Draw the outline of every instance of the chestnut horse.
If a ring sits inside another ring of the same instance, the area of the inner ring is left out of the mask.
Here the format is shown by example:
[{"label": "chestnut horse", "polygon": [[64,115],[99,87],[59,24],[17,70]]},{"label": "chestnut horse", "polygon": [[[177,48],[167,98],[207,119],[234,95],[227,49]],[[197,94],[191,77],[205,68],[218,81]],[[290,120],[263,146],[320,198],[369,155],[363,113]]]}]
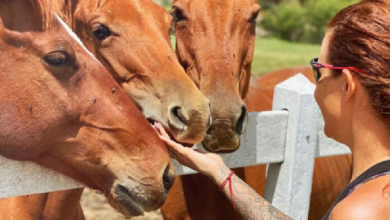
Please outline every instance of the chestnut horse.
[{"label": "chestnut horse", "polygon": [[[160,207],[165,199],[173,179],[173,171],[168,152],[145,118],[101,64],[86,50],[66,24],[52,13],[60,13],[61,6],[50,0],[16,0],[10,1],[0,0],[0,79],[3,85],[0,89],[0,155],[14,160],[30,161],[61,173],[77,180],[89,187],[103,192],[112,206],[126,216],[135,216]],[[1,204],[0,219],[53,219],[49,212],[47,216],[35,210],[24,210],[23,205],[29,202],[28,196],[23,203],[10,199]],[[69,216],[80,214],[75,207],[75,213],[65,213]],[[35,202],[45,203],[44,199]]]},{"label": "chestnut horse", "polygon": [[158,5],[151,0],[120,0],[116,1],[110,0],[73,0],[67,2],[67,18],[72,28],[86,46],[102,63],[131,98],[148,120],[152,122],[156,121],[162,124],[173,136],[176,140],[183,143],[192,144],[198,143],[203,140],[210,125],[210,113],[209,102],[186,74],[177,59],[171,44],[169,35],[172,22],[172,17],[164,8]]},{"label": "chestnut horse", "polygon": [[[210,100],[213,123],[203,144],[205,149],[214,152],[231,152],[239,148],[239,138],[245,126],[245,117],[244,113],[246,108],[250,111],[258,111],[271,110],[273,90],[274,86],[296,73],[303,70],[292,69],[269,74],[256,80],[250,74],[255,41],[256,18],[259,12],[260,7],[257,0],[243,0],[239,1],[229,0],[220,1],[214,0],[174,0],[172,13],[175,20],[176,48],[179,60],[190,76],[200,89]],[[215,220],[224,219],[242,219],[222,193],[218,192],[217,187],[206,177],[199,175],[190,175],[177,178],[165,204],[162,209],[165,219],[211,219]],[[320,219],[326,212],[341,191],[348,183],[351,173],[350,156],[317,159],[315,164],[310,213],[310,219]],[[236,169],[236,174],[245,181],[260,194],[264,196],[266,165]],[[311,79],[311,70],[305,69],[302,71]]]},{"label": "chestnut horse", "polygon": [[[99,59],[138,107],[149,121],[158,121],[173,135],[176,140],[186,143],[192,144],[202,141],[210,124],[210,117],[209,102],[186,74],[177,59],[170,42],[169,34],[172,18],[165,9],[149,0],[138,1],[80,0],[65,1],[55,0],[62,3],[63,17],[78,35],[89,50]],[[39,210],[44,210],[52,216],[61,216],[77,207],[83,189],[76,189],[59,192],[48,193],[39,195],[29,196],[29,204],[23,207],[31,207],[40,206]],[[41,201],[47,201],[36,206],[33,201]],[[21,203],[27,197],[20,197]]]}]

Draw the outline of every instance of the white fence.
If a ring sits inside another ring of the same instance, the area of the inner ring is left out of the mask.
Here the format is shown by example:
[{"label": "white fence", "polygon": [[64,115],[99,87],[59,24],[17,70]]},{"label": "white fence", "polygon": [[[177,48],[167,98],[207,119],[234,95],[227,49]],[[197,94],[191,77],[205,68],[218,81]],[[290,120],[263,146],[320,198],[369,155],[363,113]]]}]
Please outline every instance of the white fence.
[{"label": "white fence", "polygon": [[[315,86],[300,74],[276,86],[274,100],[273,111],[269,112],[251,113],[249,117],[249,123],[245,133],[241,139],[240,149],[234,153],[221,155],[228,166],[232,168],[250,166],[260,164],[269,164],[267,174],[265,198],[279,209],[294,219],[307,219],[310,199],[312,176],[315,157],[320,157],[347,154],[351,153],[348,148],[325,137],[323,133],[323,120],[313,95]],[[0,198],[48,192],[82,187],[82,185],[62,175],[29,162],[17,162],[0,157]],[[178,175],[193,174],[194,170],[175,164],[175,168]]]}]

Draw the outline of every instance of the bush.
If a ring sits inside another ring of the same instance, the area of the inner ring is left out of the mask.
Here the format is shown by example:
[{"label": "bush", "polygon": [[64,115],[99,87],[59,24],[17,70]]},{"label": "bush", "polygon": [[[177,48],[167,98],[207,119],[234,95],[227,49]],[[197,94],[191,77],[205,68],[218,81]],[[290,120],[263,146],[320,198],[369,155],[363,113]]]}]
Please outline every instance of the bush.
[{"label": "bush", "polygon": [[357,0],[309,0],[305,5],[305,18],[310,27],[309,31],[308,29],[309,35],[305,40],[306,42],[315,43],[320,43],[326,31],[328,23],[341,9],[346,7],[357,2]]},{"label": "bush", "polygon": [[264,19],[262,24],[266,30],[270,32],[273,35],[286,40],[299,41],[303,34],[304,18],[305,11],[304,10],[299,3],[287,2],[283,2],[266,11],[264,15]]},{"label": "bush", "polygon": [[265,12],[263,26],[267,30],[273,35],[282,39],[301,42],[316,43],[321,43],[323,37],[325,33],[327,25],[331,18],[340,10],[345,7],[358,1],[359,0],[307,0],[302,4],[298,2],[292,3],[286,0],[270,9]]}]

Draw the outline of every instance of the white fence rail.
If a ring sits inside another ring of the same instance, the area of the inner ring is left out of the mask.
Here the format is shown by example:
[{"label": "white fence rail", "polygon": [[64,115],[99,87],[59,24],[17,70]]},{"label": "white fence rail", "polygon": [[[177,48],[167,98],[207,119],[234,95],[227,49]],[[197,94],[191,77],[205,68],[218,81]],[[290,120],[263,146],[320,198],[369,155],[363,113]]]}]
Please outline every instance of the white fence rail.
[{"label": "white fence rail", "polygon": [[[230,154],[220,154],[230,168],[243,167],[261,164],[269,164],[267,175],[265,197],[279,209],[294,219],[307,219],[310,199],[312,176],[315,157],[319,157],[349,154],[350,152],[348,148],[330,139],[326,138],[323,132],[323,120],[313,95],[315,87],[305,77],[299,74],[277,86],[275,92],[273,111],[269,112],[249,113],[249,123],[245,133],[241,139],[241,146],[237,152]],[[82,184],[57,173],[28,162],[17,162],[0,157],[0,198],[48,192],[82,187]],[[177,175],[183,175],[196,173],[192,170],[174,163]],[[201,146],[196,146],[201,149]]]}]

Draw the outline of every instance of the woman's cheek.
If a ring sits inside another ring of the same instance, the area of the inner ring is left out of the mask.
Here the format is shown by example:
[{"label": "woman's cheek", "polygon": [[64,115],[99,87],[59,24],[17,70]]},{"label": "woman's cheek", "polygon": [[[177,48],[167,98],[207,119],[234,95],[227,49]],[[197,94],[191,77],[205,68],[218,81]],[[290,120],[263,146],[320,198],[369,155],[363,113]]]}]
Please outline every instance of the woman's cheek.
[{"label": "woman's cheek", "polygon": [[325,124],[324,131],[324,132],[327,137],[335,139],[337,141],[341,141],[339,140],[340,136],[340,130],[343,125],[342,123],[340,124],[341,120],[340,119],[340,106],[338,102],[338,98],[337,97],[333,95],[329,95],[323,102],[324,110],[322,111]]},{"label": "woman's cheek", "polygon": [[334,129],[332,127],[332,116],[331,109],[329,109],[330,105],[329,107],[326,103],[329,103],[329,100],[325,100],[330,97],[328,97],[323,94],[324,92],[323,90],[322,92],[321,86],[317,86],[315,90],[314,95],[316,101],[321,111],[324,121],[325,124],[324,128],[324,132],[326,136],[331,138]]},{"label": "woman's cheek", "polygon": [[320,98],[319,100],[319,88],[317,85],[316,88],[314,92],[314,97],[318,105],[320,105],[319,102]]}]

